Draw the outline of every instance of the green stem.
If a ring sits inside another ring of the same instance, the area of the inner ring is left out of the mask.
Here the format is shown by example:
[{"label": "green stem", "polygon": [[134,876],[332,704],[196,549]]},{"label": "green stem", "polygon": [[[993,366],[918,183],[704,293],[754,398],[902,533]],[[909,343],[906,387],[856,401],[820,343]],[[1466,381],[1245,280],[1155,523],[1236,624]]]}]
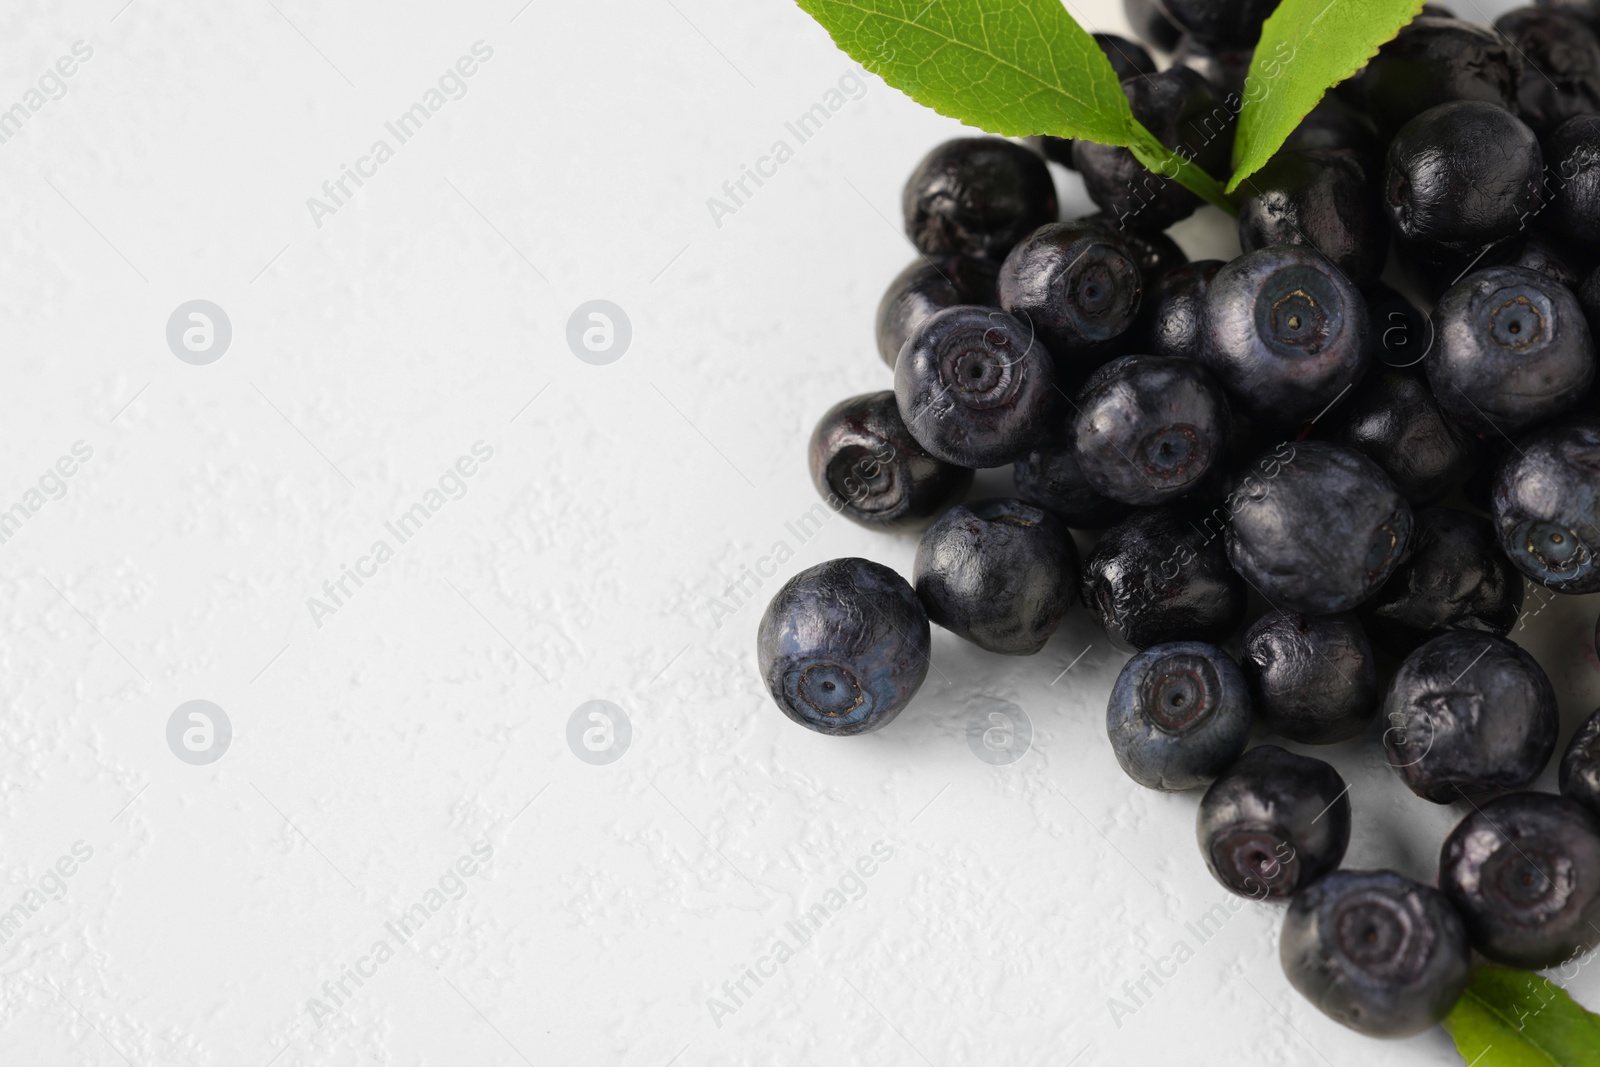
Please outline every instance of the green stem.
[{"label": "green stem", "polygon": [[1136,121],[1128,147],[1141,164],[1154,173],[1171,179],[1233,216],[1237,216],[1238,210],[1225,191],[1223,185],[1197,165],[1184,159],[1161,143],[1156,137]]}]

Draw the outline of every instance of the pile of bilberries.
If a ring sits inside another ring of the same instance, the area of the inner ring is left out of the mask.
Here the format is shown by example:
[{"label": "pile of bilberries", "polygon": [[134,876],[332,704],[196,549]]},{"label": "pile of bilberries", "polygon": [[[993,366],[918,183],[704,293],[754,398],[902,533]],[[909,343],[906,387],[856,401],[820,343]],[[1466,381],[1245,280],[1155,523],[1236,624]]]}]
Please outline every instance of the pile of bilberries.
[{"label": "pile of bilberries", "polygon": [[[1560,796],[1524,791],[1553,758],[1560,724],[1545,671],[1506,636],[1520,616],[1526,578],[1557,594],[1600,592],[1600,421],[1593,394],[1600,302],[1600,9],[1571,0],[1514,11],[1485,29],[1432,6],[1309,115],[1271,163],[1242,187],[1239,259],[1191,263],[1163,231],[1201,206],[1196,195],[1143,169],[1127,150],[1079,141],[960,138],[934,148],[904,187],[905,228],[922,256],[892,281],[877,313],[877,345],[895,388],[842,401],[822,417],[808,447],[817,490],[852,520],[877,528],[923,527],[912,582],[867,559],[837,559],[799,573],[776,594],[759,626],[759,666],[774,700],[796,723],[844,736],[884,728],[913,698],[929,669],[930,621],[996,654],[1037,654],[1076,602],[1132,655],[1106,709],[1110,744],[1129,777],[1152,790],[1204,790],[1197,826],[1201,857],[1233,893],[1288,902],[1279,946],[1287,979],[1326,1014],[1368,1035],[1409,1035],[1444,1018],[1468,984],[1470,950],[1514,966],[1544,969],[1600,943],[1600,711],[1573,736],[1560,767]],[[1154,45],[1177,50],[1164,71],[1138,43],[1100,35],[1140,122],[1213,172],[1228,166],[1236,99],[1271,0],[1127,0],[1130,16]],[[1247,750],[1253,731],[1311,746],[1371,737],[1412,792],[1434,803],[1477,798],[1441,849],[1436,889],[1387,871],[1339,870],[1351,829],[1346,784],[1329,764],[1267,743]],[[1078,171],[1100,213],[1062,222],[1046,157]],[[976,469],[1013,465],[1017,498],[962,502]],[[1081,564],[1070,529],[1104,531]],[[1428,316],[1379,278],[1433,300]],[[1268,608],[1245,628],[1252,601]]]}]

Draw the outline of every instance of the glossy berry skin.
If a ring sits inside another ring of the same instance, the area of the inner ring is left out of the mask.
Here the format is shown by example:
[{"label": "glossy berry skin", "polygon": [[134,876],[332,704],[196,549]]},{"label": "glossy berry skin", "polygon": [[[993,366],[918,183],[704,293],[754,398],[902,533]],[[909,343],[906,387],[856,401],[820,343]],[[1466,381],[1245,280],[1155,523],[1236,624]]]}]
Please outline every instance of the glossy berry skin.
[{"label": "glossy berry skin", "polygon": [[1249,180],[1245,188],[1251,194],[1239,211],[1239,239],[1245,253],[1277,245],[1303,246],[1322,254],[1359,289],[1376,281],[1384,266],[1390,237],[1375,186],[1357,154],[1341,149],[1310,149],[1280,152]]},{"label": "glossy berry skin", "polygon": [[1600,42],[1585,21],[1568,13],[1524,6],[1495,19],[1494,27],[1522,57],[1523,66],[1517,92],[1518,114],[1542,137],[1573,117],[1600,113]]},{"label": "glossy berry skin", "polygon": [[1404,557],[1414,523],[1410,508],[1381,469],[1354,450],[1326,442],[1293,443],[1291,455],[1268,473],[1248,472],[1235,480],[1227,498],[1232,517],[1226,540],[1230,562],[1270,603],[1282,609],[1327,616],[1352,609],[1378,591]]},{"label": "glossy berry skin", "polygon": [[1503,638],[1489,634],[1457,630],[1437,636],[1406,657],[1390,683],[1382,708],[1388,727],[1383,737],[1388,760],[1412,793],[1441,805],[1465,795],[1526,786],[1545,768],[1555,748],[1558,729],[1556,698],[1547,676],[1529,654]]},{"label": "glossy berry skin", "polygon": [[932,315],[913,331],[895,367],[895,392],[900,412],[912,434],[930,454],[951,464],[973,468],[1003,466],[1026,454],[1042,436],[1059,400],[1051,357],[1029,328],[1001,310],[960,305]]},{"label": "glossy berry skin", "polygon": [[1069,526],[1076,530],[1102,530],[1126,516],[1130,509],[1127,504],[1103,495],[1090,484],[1078,462],[1078,450],[1069,433],[1045,440],[1013,465],[1011,474],[1019,497],[1059,516]]},{"label": "glossy berry skin", "polygon": [[1415,19],[1370,62],[1361,80],[1365,109],[1385,141],[1414,117],[1433,107],[1455,101],[1482,101],[1514,109],[1522,66],[1520,58],[1501,36],[1488,28],[1457,19],[1425,16]]},{"label": "glossy berry skin", "polygon": [[1559,772],[1559,788],[1562,795],[1584,805],[1593,814],[1600,818],[1600,709],[1591,714],[1572,736],[1561,760]]},{"label": "glossy berry skin", "polygon": [[1390,871],[1338,870],[1306,888],[1290,902],[1280,936],[1280,962],[1291,985],[1327,1016],[1351,1029],[1372,1037],[1403,1037],[1426,1030],[1447,1017],[1469,982],[1470,947],[1462,920],[1442,893]]},{"label": "glossy berry skin", "polygon": [[905,185],[902,201],[906,233],[918,251],[928,255],[968,254],[999,260],[1022,238],[1040,225],[1057,219],[1058,205],[1053,180],[1043,159],[1022,146],[998,137],[968,137],[949,140],[933,149],[918,165]]},{"label": "glossy berry skin", "polygon": [[1435,307],[1436,346],[1424,365],[1432,389],[1443,409],[1469,427],[1510,435],[1580,404],[1595,378],[1595,350],[1589,327],[1575,294],[1540,272],[1518,267],[1490,267],[1467,275],[1445,292]]},{"label": "glossy berry skin", "polygon": [[1600,468],[1600,419],[1585,415],[1545,427],[1521,439],[1499,467],[1491,492],[1491,510],[1500,547],[1516,568],[1531,579],[1559,593],[1580,594],[1600,591],[1600,569],[1594,554],[1600,550],[1600,487],[1594,475]]},{"label": "glossy berry skin", "polygon": [[1317,616],[1271,610],[1254,623],[1245,635],[1241,665],[1250,684],[1257,714],[1270,732],[1298,743],[1332,744],[1358,736],[1374,718],[1378,704],[1378,676],[1373,652],[1362,626],[1352,614]]},{"label": "glossy berry skin", "polygon": [[1147,287],[1141,316],[1132,333],[1133,343],[1141,350],[1160,356],[1176,356],[1198,358],[1203,338],[1205,296],[1211,281],[1225,264],[1218,260],[1202,260],[1176,267]]},{"label": "glossy berry skin", "polygon": [[801,572],[784,584],[767,607],[758,630],[758,661],[769,693],[789,718],[817,732],[839,736],[865,733],[885,726],[909,703],[928,673],[931,636],[927,616],[910,585],[890,568],[856,557],[828,561]]},{"label": "glossy berry skin", "polygon": [[1281,152],[1343,149],[1353,154],[1372,179],[1381,177],[1384,146],[1359,112],[1330,95],[1308,114],[1284,142]]},{"label": "glossy berry skin", "polygon": [[1402,495],[1415,506],[1438,500],[1462,484],[1477,469],[1481,452],[1477,439],[1444,411],[1421,374],[1379,367],[1370,372],[1346,402],[1328,416],[1330,438],[1367,456],[1388,475]]},{"label": "glossy berry skin", "polygon": [[[1157,73],[1159,67],[1144,46],[1116,35],[1095,32],[1092,37],[1110,63],[1119,80]],[[1073,139],[1045,135],[1033,139],[1046,159],[1071,168]]]},{"label": "glossy berry skin", "polygon": [[1600,246],[1600,120],[1591,117],[1572,119],[1557,128],[1548,139],[1552,221],[1558,232],[1592,246]]},{"label": "glossy berry skin", "polygon": [[1575,959],[1600,942],[1600,824],[1584,806],[1564,797],[1528,792],[1497,797],[1468,814],[1447,837],[1440,854],[1438,885],[1459,911],[1474,948],[1495,963],[1538,971]]},{"label": "glossy berry skin", "polygon": [[1346,784],[1333,767],[1320,760],[1294,754],[1274,745],[1262,745],[1245,752],[1204,794],[1197,813],[1197,835],[1202,855],[1213,876],[1230,892],[1257,900],[1286,900],[1339,865],[1349,843],[1351,816]]},{"label": "glossy berry skin", "polygon": [[1433,347],[1435,333],[1431,317],[1422,312],[1404,296],[1386,284],[1379,282],[1365,288],[1362,293],[1367,302],[1372,328],[1374,363],[1393,368],[1417,368]]},{"label": "glossy berry skin", "polygon": [[1368,311],[1360,292],[1323,257],[1305,248],[1278,246],[1247,253],[1219,269],[1206,293],[1205,341],[1200,356],[1247,411],[1269,421],[1290,423],[1317,416],[1364,373],[1371,358],[1371,332]]},{"label": "glossy berry skin", "polygon": [[1453,271],[1467,268],[1477,256],[1505,251],[1523,234],[1526,223],[1543,207],[1543,156],[1535,133],[1502,105],[1473,101],[1460,101],[1441,105],[1419,114],[1402,128],[1391,143],[1387,154],[1383,194],[1388,217],[1404,247],[1423,262]]},{"label": "glossy berry skin", "polygon": [[[1195,154],[1194,162],[1209,173],[1225,174],[1229,168],[1235,115],[1222,102],[1218,90],[1192,69],[1180,65],[1154,75],[1127,79],[1121,83],[1135,117],[1168,148],[1187,146]],[[1128,228],[1148,233],[1159,232],[1192,214],[1203,201],[1176,182],[1150,172],[1125,148],[1080,140],[1074,143],[1073,160],[1092,201],[1104,212]]]},{"label": "glossy berry skin", "polygon": [[1188,262],[1187,256],[1171,237],[1161,232],[1143,232],[1119,224],[1117,219],[1106,214],[1097,212],[1071,221],[1078,224],[1097,227],[1119,241],[1138,266],[1146,286],[1166,273]]},{"label": "glossy berry skin", "polygon": [[808,453],[812,482],[831,508],[865,526],[887,528],[915,525],[939,513],[968,489],[972,481],[972,470],[945,463],[929,455],[911,435],[900,416],[893,392],[887,390],[853,397],[837,404],[822,416],[811,437]]},{"label": "glossy berry skin", "polygon": [[1041,227],[1023,240],[1006,258],[999,273],[998,292],[1001,307],[1036,330],[1039,338],[1055,357],[1064,377],[1079,376],[1105,359],[1110,343],[1134,323],[1141,303],[1142,274],[1124,244],[1099,227],[1073,223],[1057,223]]},{"label": "glossy berry skin", "polygon": [[1031,655],[1043,648],[1066,614],[1073,595],[1077,566],[1076,551],[1066,524],[1051,513],[1020,500],[997,499],[955,506],[925,531],[915,556],[914,585],[931,621],[989,651],[1009,655]]},{"label": "glossy berry skin", "polygon": [[1097,615],[1113,644],[1121,648],[1144,649],[1159,643],[1181,640],[1220,642],[1228,638],[1243,619],[1247,600],[1246,585],[1227,563],[1220,528],[1226,517],[1207,514],[1192,506],[1182,504],[1140,509],[1105,531],[1084,565],[1082,600]]},{"label": "glossy berry skin", "polygon": [[1513,254],[1501,265],[1527,268],[1545,275],[1555,282],[1576,293],[1584,279],[1570,255],[1548,238],[1535,235],[1520,243]]},{"label": "glossy berry skin", "polygon": [[1074,401],[1074,439],[1083,474],[1095,489],[1113,499],[1136,505],[1153,505],[1173,500],[1192,492],[1222,461],[1229,439],[1229,406],[1221,387],[1202,365],[1183,357],[1124,356],[1093,372]]},{"label": "glossy berry skin", "polygon": [[1260,38],[1263,23],[1278,5],[1278,0],[1162,0],[1163,7],[1174,22],[1195,39],[1206,44],[1236,48],[1252,48]]},{"label": "glossy berry skin", "polygon": [[1519,618],[1524,595],[1522,578],[1499,548],[1492,524],[1481,516],[1451,508],[1428,508],[1416,512],[1410,553],[1376,595],[1361,608],[1361,617],[1375,640],[1389,649],[1408,650],[1439,634],[1451,630],[1467,630],[1506,636]]},{"label": "glossy berry skin", "polygon": [[998,263],[971,256],[942,256],[933,259],[921,258],[909,265],[894,278],[882,297],[877,311],[875,334],[880,357],[892,370],[904,345],[916,327],[936,312],[960,305],[998,306],[997,287]]},{"label": "glossy berry skin", "polygon": [[1124,666],[1114,686],[1107,707],[1107,730],[1115,756],[1127,775],[1144,787],[1166,791],[1182,791],[1206,785],[1228,769],[1244,750],[1248,740],[1251,711],[1246,683],[1235,662],[1220,647],[1202,642],[1170,642],[1139,652]]},{"label": "glossy berry skin", "polygon": [[1168,17],[1157,0],[1123,0],[1123,8],[1129,24],[1140,39],[1160,51],[1170,51],[1177,45],[1182,34],[1181,28]]}]

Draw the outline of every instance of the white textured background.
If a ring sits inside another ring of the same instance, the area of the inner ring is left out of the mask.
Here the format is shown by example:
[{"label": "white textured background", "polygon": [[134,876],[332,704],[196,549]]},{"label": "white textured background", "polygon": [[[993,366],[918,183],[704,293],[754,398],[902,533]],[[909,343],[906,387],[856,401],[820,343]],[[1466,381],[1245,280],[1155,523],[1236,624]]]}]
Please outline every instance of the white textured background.
[{"label": "white textured background", "polygon": [[[0,399],[0,510],[19,502],[79,440],[93,455],[0,546],[0,907],[25,917],[0,943],[0,1064],[11,1065],[872,1065],[1231,1063],[1365,1065],[1456,1062],[1443,1032],[1382,1044],[1342,1031],[1290,991],[1276,961],[1277,908],[1242,906],[1203,945],[1185,925],[1230,898],[1206,874],[1193,838],[1194,797],[1151,794],[1121,776],[1103,735],[1103,700],[1122,659],[1081,611],[1036,659],[1003,660],[936,633],[936,672],[911,710],[880,735],[836,741],[794,727],[766,699],[754,671],[753,632],[766,597],[789,574],[833,555],[869,555],[909,573],[915,539],[874,535],[834,518],[804,544],[785,527],[815,504],[801,450],[812,423],[837,398],[889,384],[872,346],[872,312],[884,284],[912,255],[898,231],[898,189],[919,156],[958,128],[872,80],[803,146],[784,129],[852,70],[819,29],[786,0],[532,1],[319,5],[303,0],[108,0],[68,5],[15,2],[0,14],[0,107],[11,106],[80,39],[94,54],[0,149],[4,375]],[[1355,783],[1351,866],[1387,865],[1431,881],[1439,842],[1460,813],[1407,794],[1369,741],[1320,751]],[[306,205],[479,40],[494,50],[465,88],[320,227]],[[494,451],[464,490],[319,626],[306,606],[479,441]],[[1563,600],[1535,622],[1569,730],[1596,700],[1591,601]],[[166,347],[167,316],[195,297],[225,308],[235,336],[220,361],[191,367]],[[964,740],[969,713],[999,699],[1026,709],[1034,747],[1011,767],[981,763]],[[567,349],[568,315],[594,297],[626,309],[634,340],[619,362],[588,366]],[[309,1006],[413,904],[434,904],[426,924],[320,1025]],[[220,761],[192,767],[167,748],[167,718],[191,698],[217,702],[235,733]],[[592,767],[567,747],[568,716],[592,698],[625,708],[633,741],[616,763]],[[711,1007],[798,919],[821,904],[824,928],[726,1015]],[[718,226],[706,201],[781,138],[796,155]],[[1107,1003],[1182,939],[1194,955],[1121,1020]],[[1228,254],[1226,227],[1192,222],[1178,231],[1191,253]],[[1084,22],[1122,30],[1120,4],[1073,0]],[[460,882],[447,875],[475,844],[493,858]],[[1570,985],[1582,1001],[1600,1007],[1600,975],[1587,969]],[[1066,213],[1089,210],[1076,181],[1058,171]],[[75,848],[93,855],[64,880],[50,873]]]}]

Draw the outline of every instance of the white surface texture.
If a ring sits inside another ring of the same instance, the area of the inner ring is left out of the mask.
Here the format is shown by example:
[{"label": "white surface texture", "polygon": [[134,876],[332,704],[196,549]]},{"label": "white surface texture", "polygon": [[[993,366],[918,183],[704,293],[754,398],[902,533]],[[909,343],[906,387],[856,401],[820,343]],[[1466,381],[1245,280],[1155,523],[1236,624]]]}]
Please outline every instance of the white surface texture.
[{"label": "white surface texture", "polygon": [[[17,1],[0,14],[0,108],[21,100],[79,40],[93,53],[0,147],[6,389],[0,395],[0,511],[20,502],[27,517],[0,544],[0,908],[22,916],[0,945],[0,1064],[16,1067],[612,1064],[640,1067],[751,1065],[1446,1064],[1459,1062],[1442,1030],[1388,1044],[1343,1031],[1291,991],[1277,964],[1278,908],[1238,905],[1207,875],[1194,841],[1195,795],[1157,795],[1123,777],[1104,737],[1104,699],[1123,660],[1081,609],[1037,658],[998,658],[936,631],[935,669],[913,707],[881,734],[832,740],[795,727],[774,708],[754,671],[754,628],[768,596],[792,573],[832,556],[867,555],[909,574],[915,542],[831,519],[802,540],[791,525],[816,506],[802,451],[813,422],[835,400],[889,384],[871,338],[881,288],[913,255],[899,229],[899,187],[923,152],[961,128],[865,77],[787,0],[667,0],[313,4],[307,0],[108,0],[70,5]],[[1439,843],[1465,809],[1430,806],[1406,792],[1371,739],[1320,751],[1353,783],[1354,835],[1347,863],[1433,880]],[[1595,598],[1561,598],[1537,614],[1538,653],[1560,692],[1565,738],[1596,701]],[[225,309],[233,337],[219,360],[192,366],[167,347],[168,316],[194,298]],[[624,309],[633,335],[620,360],[592,366],[568,348],[568,316],[594,298]],[[168,748],[168,718],[191,699],[222,707],[233,735],[219,760],[193,765]],[[568,747],[569,717],[592,699],[623,708],[632,733],[621,759],[595,766]],[[1011,766],[975,759],[966,724],[998,700],[1026,710],[1032,748]],[[707,206],[782,139],[794,152],[730,214]],[[1191,254],[1229,254],[1228,227],[1213,213],[1176,229]],[[403,144],[386,128],[444,79],[439,107]],[[836,89],[843,102],[803,145],[785,126]],[[1125,33],[1120,3],[1072,1],[1085,24]],[[1171,972],[1119,1017],[1110,1004],[1157,964]],[[1076,178],[1057,170],[1065,214],[1091,209]],[[428,518],[403,542],[386,526],[421,501]],[[368,175],[335,204],[322,188],[359,164]],[[1566,985],[1600,1008],[1600,975],[1588,968]],[[425,920],[403,940],[388,929],[416,904]],[[780,965],[762,962],[782,939],[798,950]]]}]

